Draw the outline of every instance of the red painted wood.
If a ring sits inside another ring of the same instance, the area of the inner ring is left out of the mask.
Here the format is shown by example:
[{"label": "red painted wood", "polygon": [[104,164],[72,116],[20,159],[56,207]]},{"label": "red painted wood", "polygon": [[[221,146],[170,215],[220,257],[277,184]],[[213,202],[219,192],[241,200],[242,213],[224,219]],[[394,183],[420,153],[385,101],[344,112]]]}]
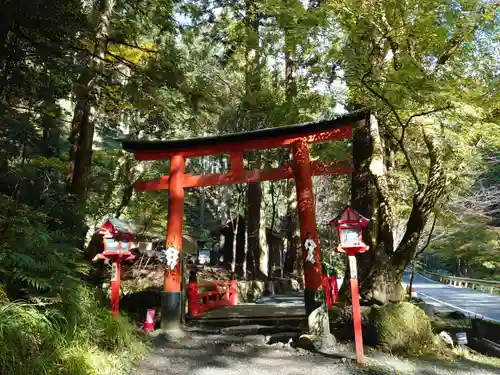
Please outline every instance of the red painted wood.
[{"label": "red painted wood", "polygon": [[325,294],[325,298],[327,306],[330,307],[335,303],[337,302],[338,298],[338,288],[337,277],[335,276],[323,276],[322,279],[322,283]]},{"label": "red painted wood", "polygon": [[202,147],[188,151],[174,148],[160,152],[156,151],[152,152],[136,152],[134,157],[138,160],[155,160],[168,159],[175,155],[180,155],[186,157],[192,157],[208,155],[213,155],[223,153],[233,153],[246,152],[255,150],[286,147],[292,147],[298,141],[303,139],[308,143],[326,142],[326,141],[347,139],[352,137],[352,125],[345,125],[344,127],[323,131],[315,132],[305,136],[290,135],[258,140],[237,142],[231,143],[226,143],[209,147]]},{"label": "red painted wood", "polygon": [[198,284],[195,282],[193,282],[188,284],[187,295],[188,293],[188,311],[194,316],[195,316],[199,315],[198,300],[199,300],[198,289]]},{"label": "red painted wood", "polygon": [[325,294],[325,301],[327,306],[330,307],[333,305],[331,291],[330,285],[330,281],[328,276],[323,276],[322,279],[322,283]]},{"label": "red painted wood", "polygon": [[[184,175],[184,180],[183,184],[184,188],[211,186],[226,184],[233,184],[273,180],[289,179],[294,177],[292,164],[288,164],[277,168],[269,168],[260,170],[246,171],[237,167],[236,173],[232,171],[224,174],[216,174],[197,176],[190,174]],[[352,172],[351,161],[344,161],[329,163],[325,163],[318,161],[311,161],[310,166],[311,172],[313,176],[337,174],[347,174]],[[169,188],[169,176],[163,176],[156,180],[145,180],[137,181],[135,185],[136,190],[141,191],[166,190]],[[243,163],[241,159],[241,168]]]},{"label": "red painted wood", "polygon": [[356,358],[358,363],[362,363],[364,360],[363,344],[362,335],[361,316],[359,299],[358,278],[351,278],[350,283],[352,299],[353,320],[355,339],[356,354]]},{"label": "red painted wood", "polygon": [[[307,238],[312,238],[316,244],[314,251],[314,263],[307,261],[304,262],[304,272],[305,288],[313,292],[317,291],[320,287],[322,283],[322,274],[320,262],[320,250],[318,234],[317,234],[315,213],[314,198],[311,175],[312,176],[309,158],[309,150],[307,140],[302,140],[293,147],[293,159],[295,163],[294,168],[297,196],[297,205],[298,211],[301,242],[303,244]],[[303,245],[303,260],[307,258],[307,251]]]},{"label": "red painted wood", "polygon": [[229,306],[230,305],[234,306],[238,304],[238,294],[237,281],[235,280],[231,280],[230,283]]},{"label": "red painted wood", "polygon": [[[187,288],[188,294],[188,311],[192,316],[196,316],[203,312],[225,306],[237,305],[238,301],[237,294],[237,282],[233,280],[228,282],[213,282],[204,284],[200,284],[196,282],[189,283]],[[203,292],[199,292],[200,287],[212,287],[214,290]]]},{"label": "red painted wood", "polygon": [[244,175],[245,171],[244,172],[243,153],[241,152],[237,153],[232,153],[230,156],[230,168],[232,173],[235,178],[240,178]]},{"label": "red painted wood", "polygon": [[332,296],[333,303],[335,303],[338,301],[339,297],[339,292],[337,278],[336,276],[330,276],[331,280]]},{"label": "red painted wood", "polygon": [[119,257],[114,263],[116,264],[116,270],[115,274],[110,277],[112,277],[111,282],[111,311],[114,318],[118,317],[119,313],[120,288],[120,275],[121,263]]},{"label": "red painted wood", "polygon": [[182,230],[183,222],[184,200],[184,192],[183,183],[185,164],[184,159],[181,155],[176,155],[171,158],[170,165],[168,216],[166,243],[167,248],[172,246],[178,249],[179,253],[179,260],[175,269],[171,271],[166,270],[164,276],[164,292],[180,292],[181,269],[180,271],[182,251]]}]

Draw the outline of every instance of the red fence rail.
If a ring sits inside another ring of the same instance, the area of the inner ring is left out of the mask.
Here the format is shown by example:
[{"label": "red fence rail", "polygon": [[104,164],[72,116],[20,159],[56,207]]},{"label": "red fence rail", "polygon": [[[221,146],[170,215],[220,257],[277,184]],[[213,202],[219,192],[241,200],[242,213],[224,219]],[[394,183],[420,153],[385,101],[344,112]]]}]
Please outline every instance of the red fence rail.
[{"label": "red fence rail", "polygon": [[[203,312],[225,306],[232,306],[237,305],[238,301],[237,295],[237,284],[236,279],[228,282],[214,282],[203,284],[192,282],[188,284],[187,292],[188,294],[188,311],[192,316],[196,316]],[[205,291],[200,291],[200,289],[209,289]]]},{"label": "red fence rail", "polygon": [[339,293],[338,288],[337,277],[335,276],[323,276],[322,278],[322,282],[323,288],[325,292],[326,303],[328,307],[331,307],[333,303],[337,302]]}]

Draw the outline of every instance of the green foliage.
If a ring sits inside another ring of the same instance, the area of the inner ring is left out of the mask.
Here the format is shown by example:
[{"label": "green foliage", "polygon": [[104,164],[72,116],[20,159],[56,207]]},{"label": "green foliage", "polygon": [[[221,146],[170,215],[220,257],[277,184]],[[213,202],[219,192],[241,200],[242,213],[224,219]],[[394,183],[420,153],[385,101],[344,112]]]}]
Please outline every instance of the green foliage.
[{"label": "green foliage", "polygon": [[[63,296],[58,310],[48,309],[25,303],[15,302],[0,303],[0,341],[8,345],[0,345],[0,373],[12,375],[42,375],[55,373],[69,375],[95,375],[107,368],[110,374],[125,374],[134,360],[144,354],[146,347],[138,336],[130,322],[123,316],[116,320],[111,317],[111,313],[95,300],[94,291],[82,285],[74,285]],[[75,309],[77,301],[82,305]]]},{"label": "green foliage", "polygon": [[[328,118],[351,106],[371,106],[379,118],[387,155],[393,155],[387,165],[388,183],[395,205],[395,221],[402,224],[398,232],[405,232],[405,220],[414,203],[413,195],[428,176],[430,154],[421,130],[435,128],[442,149],[447,181],[445,194],[439,203],[439,223],[450,231],[430,245],[431,250],[444,255],[451,267],[459,261],[485,274],[498,267],[498,232],[493,226],[467,218],[465,227],[446,217],[461,210],[446,204],[450,197],[464,197],[478,186],[498,184],[498,168],[487,169],[484,159],[498,154],[498,36],[494,33],[499,14],[492,4],[479,1],[457,2],[429,1],[327,2],[271,1],[254,3],[258,16],[258,59],[255,70],[249,73],[247,49],[246,1],[226,3],[201,0],[115,1],[103,39],[103,53],[96,56],[96,31],[101,20],[101,1],[39,0],[32,2],[5,1],[0,16],[0,230],[0,284],[0,304],[8,298],[57,303],[51,312],[21,304],[7,304],[2,313],[31,335],[17,337],[11,326],[3,330],[15,344],[7,356],[27,354],[31,373],[90,373],[99,365],[112,366],[100,353],[133,346],[136,339],[125,319],[112,320],[89,289],[74,284],[90,267],[83,259],[84,243],[79,223],[85,221],[91,229],[110,215],[120,216],[145,232],[164,235],[168,216],[166,191],[135,193],[134,184],[137,179],[153,179],[169,173],[169,162],[140,162],[121,150],[118,138],[171,139],[278,126]],[[85,205],[78,205],[68,191],[68,165],[73,106],[87,75],[92,77],[88,98],[95,140]],[[185,191],[185,230],[204,238],[221,223],[245,213],[244,190],[234,185]],[[332,176],[314,179],[317,216],[325,264],[343,270],[342,258],[328,259],[333,244],[325,224],[349,201],[349,178]],[[277,231],[287,211],[289,183],[265,182],[262,187],[266,224]],[[328,162],[351,157],[351,142],[315,144],[310,157]],[[226,155],[187,160],[186,169],[192,174],[219,173],[228,170]],[[288,161],[288,153],[272,150],[260,153],[264,166],[278,166]],[[498,202],[487,207],[498,210]],[[21,369],[11,366],[12,375]],[[0,324],[12,324],[2,317]],[[250,89],[250,81],[260,82]]]},{"label": "green foliage", "polygon": [[72,246],[70,242],[71,238],[62,229],[50,230],[50,225],[46,224],[52,219],[42,212],[38,211],[27,205],[16,202],[4,195],[0,195],[0,206],[1,218],[0,222],[2,245],[2,250],[0,254],[0,282],[17,297],[19,292],[54,297],[62,284],[71,279],[78,279],[88,268],[82,263],[81,251]]},{"label": "green foliage", "polygon": [[498,278],[498,270],[500,266],[500,232],[497,227],[490,226],[480,222],[471,222],[464,224],[457,223],[443,230],[439,239],[433,241],[427,254],[433,256],[439,256],[441,267],[458,276],[466,276],[474,278]]}]

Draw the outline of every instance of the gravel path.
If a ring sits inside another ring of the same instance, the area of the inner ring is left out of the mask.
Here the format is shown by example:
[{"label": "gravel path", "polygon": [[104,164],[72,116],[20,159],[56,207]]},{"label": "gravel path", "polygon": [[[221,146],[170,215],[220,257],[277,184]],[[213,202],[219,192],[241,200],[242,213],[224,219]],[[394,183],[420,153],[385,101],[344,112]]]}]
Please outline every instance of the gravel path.
[{"label": "gravel path", "polygon": [[222,335],[191,333],[189,338],[178,344],[157,342],[156,348],[150,356],[133,371],[130,375],[323,375],[414,375],[500,375],[500,368],[477,363],[467,360],[456,362],[432,362],[412,361],[376,352],[368,352],[368,366],[360,368],[353,362],[351,348],[339,345],[339,353],[327,355],[317,354],[305,350],[291,348],[288,344],[278,343],[271,345],[266,344],[266,337],[262,335],[244,336]]}]

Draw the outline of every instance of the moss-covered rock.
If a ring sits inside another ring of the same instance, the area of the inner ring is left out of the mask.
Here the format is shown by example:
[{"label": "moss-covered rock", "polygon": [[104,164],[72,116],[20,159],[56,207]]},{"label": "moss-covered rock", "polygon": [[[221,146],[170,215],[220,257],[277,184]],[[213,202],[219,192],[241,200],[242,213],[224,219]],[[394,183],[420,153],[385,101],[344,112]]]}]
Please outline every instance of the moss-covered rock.
[{"label": "moss-covered rock", "polygon": [[431,327],[431,322],[422,309],[408,302],[403,302],[399,303],[393,303],[375,307],[371,311],[370,317],[376,336],[377,341],[379,346],[392,352],[419,353],[427,352],[436,344]]},{"label": "moss-covered rock", "polygon": [[[341,303],[338,303],[329,308],[330,331],[341,341],[354,341],[354,336],[352,306]],[[361,306],[360,310],[361,312],[361,316],[363,339],[364,344],[373,346],[377,344],[373,331],[373,327],[370,318],[372,306]]]}]

